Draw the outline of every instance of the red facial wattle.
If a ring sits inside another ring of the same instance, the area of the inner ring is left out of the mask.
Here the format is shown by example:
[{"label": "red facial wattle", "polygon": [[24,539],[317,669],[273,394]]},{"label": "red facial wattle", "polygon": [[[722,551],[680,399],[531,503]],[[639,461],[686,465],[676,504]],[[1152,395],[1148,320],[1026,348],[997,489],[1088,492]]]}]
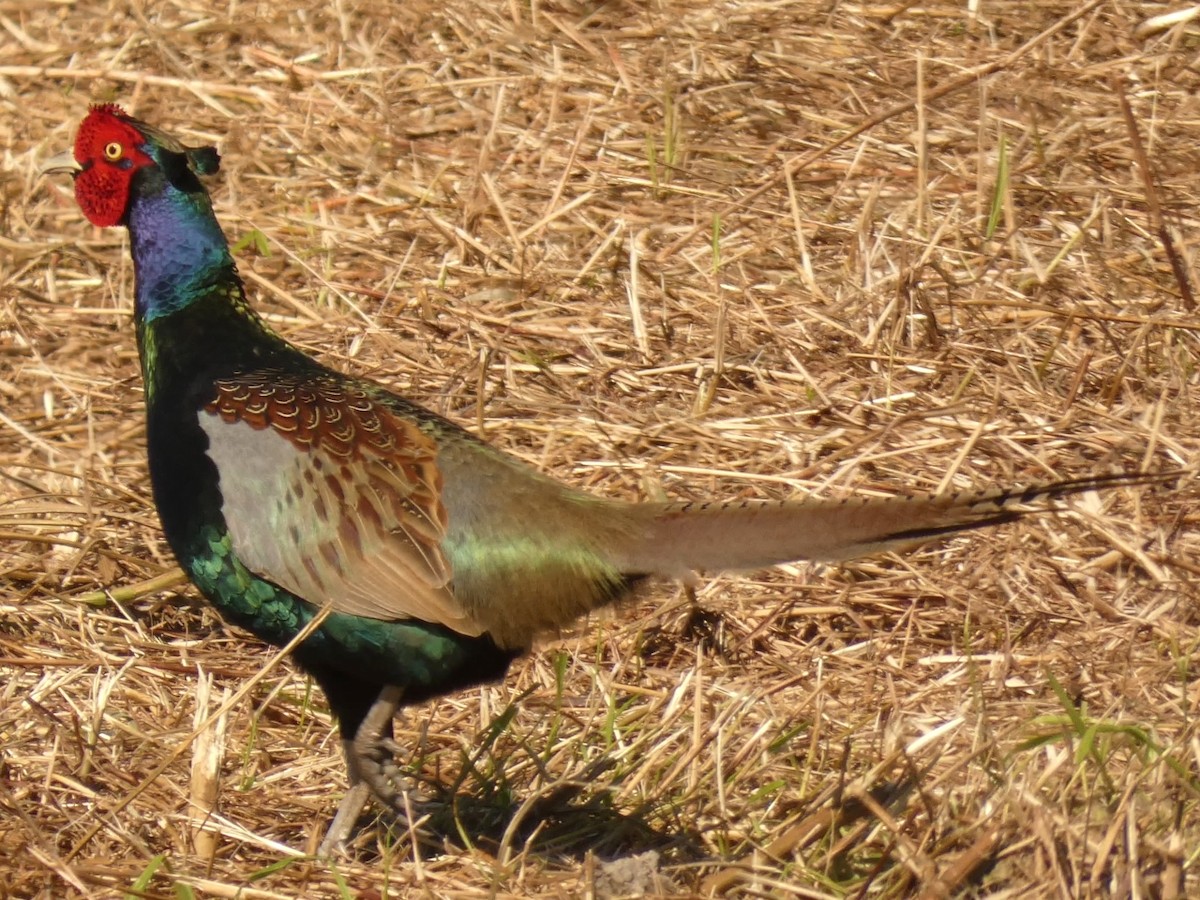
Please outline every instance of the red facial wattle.
[{"label": "red facial wattle", "polygon": [[74,157],[82,168],[75,179],[76,199],[85,215],[93,224],[104,227],[121,224],[128,206],[130,186],[134,173],[140,168],[154,162],[140,148],[145,140],[136,129],[125,120],[125,113],[116,105],[107,104],[93,107],[81,125],[75,142]]}]

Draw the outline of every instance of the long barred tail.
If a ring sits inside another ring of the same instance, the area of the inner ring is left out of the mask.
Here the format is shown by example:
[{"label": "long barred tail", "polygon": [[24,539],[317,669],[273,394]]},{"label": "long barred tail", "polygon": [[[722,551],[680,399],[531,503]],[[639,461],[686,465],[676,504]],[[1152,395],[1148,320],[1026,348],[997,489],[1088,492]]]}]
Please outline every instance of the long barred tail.
[{"label": "long barred tail", "polygon": [[1184,470],[1157,473],[1124,473],[1081,478],[1020,488],[869,499],[783,501],[775,503],[648,504],[641,508],[648,520],[640,539],[615,554],[620,571],[678,576],[691,571],[747,570],[800,560],[839,561],[906,547],[949,534],[1006,523],[1028,514],[1059,509],[1053,501],[1074,494],[1123,487],[1162,484],[1178,480]]}]

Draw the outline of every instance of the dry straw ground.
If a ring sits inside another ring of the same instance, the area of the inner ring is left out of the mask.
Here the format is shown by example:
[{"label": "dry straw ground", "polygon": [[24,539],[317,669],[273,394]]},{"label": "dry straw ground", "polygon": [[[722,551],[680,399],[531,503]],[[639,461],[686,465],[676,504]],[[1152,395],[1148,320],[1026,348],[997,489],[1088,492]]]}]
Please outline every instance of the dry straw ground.
[{"label": "dry straw ground", "polygon": [[1195,269],[1200,128],[1198,33],[1190,23],[1137,29],[1165,7],[1154,2],[614,2],[0,0],[0,897],[601,896],[623,891],[789,897],[1175,897],[1200,896],[1200,758],[1195,490],[1119,491],[1031,521],[895,557],[705,581],[693,602],[671,584],[543,644],[501,684],[412,711],[399,730],[415,771],[452,790],[415,851],[409,833],[367,820],[351,856],[332,863],[307,857],[343,789],[343,770],[322,698],[269,649],[225,626],[172,573],[148,491],[125,233],[88,227],[63,183],[35,180],[37,162],[69,144],[89,101],[118,101],[191,143],[219,142],[226,164],[210,186],[255,302],[286,335],[340,368],[377,377],[562,479],[610,496],[764,497],[977,486],[1196,461]]}]

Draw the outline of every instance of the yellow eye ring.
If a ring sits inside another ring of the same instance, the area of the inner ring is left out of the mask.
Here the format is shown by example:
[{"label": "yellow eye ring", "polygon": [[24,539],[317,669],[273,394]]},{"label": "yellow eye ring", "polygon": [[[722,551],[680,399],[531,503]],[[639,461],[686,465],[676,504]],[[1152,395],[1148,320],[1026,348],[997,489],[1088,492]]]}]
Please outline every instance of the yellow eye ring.
[{"label": "yellow eye ring", "polygon": [[118,142],[113,141],[106,144],[103,150],[104,155],[107,160],[115,162],[123,156],[123,146]]}]

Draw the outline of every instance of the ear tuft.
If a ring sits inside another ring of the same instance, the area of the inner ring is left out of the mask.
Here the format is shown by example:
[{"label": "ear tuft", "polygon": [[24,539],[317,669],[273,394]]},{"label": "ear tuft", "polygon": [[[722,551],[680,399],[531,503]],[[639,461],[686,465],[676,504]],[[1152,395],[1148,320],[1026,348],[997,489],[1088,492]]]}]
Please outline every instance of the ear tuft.
[{"label": "ear tuft", "polygon": [[195,148],[189,148],[185,151],[189,168],[198,175],[213,175],[219,171],[220,157],[215,147],[210,146]]}]

